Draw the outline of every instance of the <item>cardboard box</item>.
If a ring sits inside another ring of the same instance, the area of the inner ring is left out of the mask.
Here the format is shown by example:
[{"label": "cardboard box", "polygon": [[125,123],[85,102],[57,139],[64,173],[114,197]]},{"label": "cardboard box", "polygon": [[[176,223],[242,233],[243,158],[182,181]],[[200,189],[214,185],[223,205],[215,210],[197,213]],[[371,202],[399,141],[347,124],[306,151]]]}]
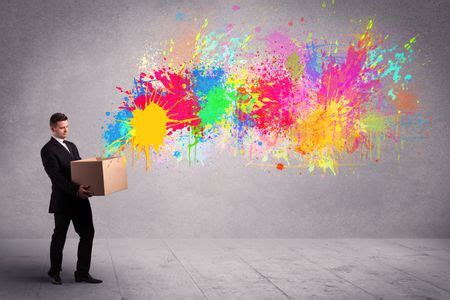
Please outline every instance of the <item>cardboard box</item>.
[{"label": "cardboard box", "polygon": [[112,157],[108,158],[94,157],[75,161],[71,161],[71,177],[72,181],[78,184],[86,185],[90,186],[89,190],[93,192],[95,196],[108,195],[112,193],[127,189],[128,185],[127,175],[125,162],[122,157]]}]

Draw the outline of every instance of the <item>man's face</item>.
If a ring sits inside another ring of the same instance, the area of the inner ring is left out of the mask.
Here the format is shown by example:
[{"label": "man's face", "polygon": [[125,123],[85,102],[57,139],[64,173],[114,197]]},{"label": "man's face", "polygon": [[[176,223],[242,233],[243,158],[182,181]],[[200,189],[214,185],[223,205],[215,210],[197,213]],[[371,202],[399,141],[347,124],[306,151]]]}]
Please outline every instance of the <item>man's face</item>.
[{"label": "man's face", "polygon": [[63,139],[67,138],[68,133],[68,129],[69,125],[67,120],[63,121],[58,121],[54,127],[51,127],[51,130],[54,136],[59,138]]}]

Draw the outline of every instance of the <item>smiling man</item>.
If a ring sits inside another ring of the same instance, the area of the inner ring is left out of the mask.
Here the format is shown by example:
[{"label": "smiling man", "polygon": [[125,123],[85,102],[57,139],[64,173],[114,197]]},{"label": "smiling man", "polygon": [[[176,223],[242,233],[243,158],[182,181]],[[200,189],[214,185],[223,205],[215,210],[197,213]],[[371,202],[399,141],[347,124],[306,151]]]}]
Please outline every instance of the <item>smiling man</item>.
[{"label": "smiling man", "polygon": [[90,203],[88,198],[92,195],[87,186],[77,184],[71,181],[70,162],[76,160],[80,160],[79,152],[75,144],[66,140],[69,129],[69,125],[67,116],[61,113],[54,113],[50,119],[50,129],[52,133],[50,140],[45,144],[41,150],[41,157],[44,168],[50,179],[52,184],[52,190],[49,209],[49,213],[54,213],[55,226],[51,241],[50,250],[50,260],[51,266],[48,274],[52,283],[57,284],[63,284],[60,276],[63,254],[63,250],[69,225],[72,221],[75,230],[80,237],[78,248],[78,256],[77,267],[75,273],[75,282],[101,283],[103,281],[93,278],[89,273],[94,233],[94,229],[91,210]]}]

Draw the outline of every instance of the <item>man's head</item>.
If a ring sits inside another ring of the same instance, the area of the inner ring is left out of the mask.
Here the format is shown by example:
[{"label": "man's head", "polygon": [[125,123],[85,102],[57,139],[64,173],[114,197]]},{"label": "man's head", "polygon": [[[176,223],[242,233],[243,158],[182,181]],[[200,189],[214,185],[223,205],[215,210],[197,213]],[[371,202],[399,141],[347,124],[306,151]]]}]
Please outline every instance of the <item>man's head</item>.
[{"label": "man's head", "polygon": [[68,119],[66,115],[62,113],[54,113],[50,118],[50,128],[52,132],[53,136],[63,139],[67,138],[69,125],[68,123]]}]

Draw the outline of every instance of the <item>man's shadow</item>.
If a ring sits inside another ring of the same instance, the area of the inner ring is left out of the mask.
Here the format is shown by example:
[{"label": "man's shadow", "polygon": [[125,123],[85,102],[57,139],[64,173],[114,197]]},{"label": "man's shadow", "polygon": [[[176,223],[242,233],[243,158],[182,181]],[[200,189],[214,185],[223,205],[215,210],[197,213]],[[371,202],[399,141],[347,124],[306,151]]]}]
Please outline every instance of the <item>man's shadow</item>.
[{"label": "man's shadow", "polygon": [[46,268],[48,268],[48,263],[42,261],[46,259],[42,257],[43,256],[2,256],[0,259],[0,279],[2,282],[2,287],[8,288],[8,285],[13,285],[23,283],[38,283],[49,282],[48,276],[46,276]]}]

